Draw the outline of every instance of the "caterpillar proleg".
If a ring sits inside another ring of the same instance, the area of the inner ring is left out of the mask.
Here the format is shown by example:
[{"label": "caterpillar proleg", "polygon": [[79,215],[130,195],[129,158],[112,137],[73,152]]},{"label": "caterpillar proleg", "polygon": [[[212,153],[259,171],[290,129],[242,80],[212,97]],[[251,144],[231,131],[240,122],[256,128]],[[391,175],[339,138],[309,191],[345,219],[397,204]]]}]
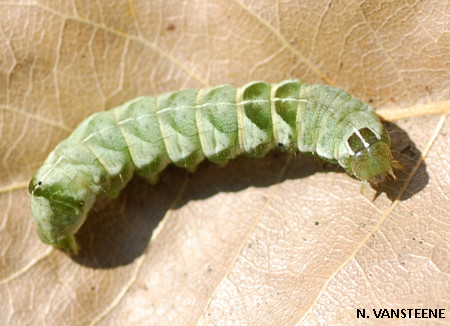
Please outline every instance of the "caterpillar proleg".
[{"label": "caterpillar proleg", "polygon": [[389,136],[372,108],[340,89],[323,85],[310,85],[297,80],[287,80],[276,84],[255,81],[238,88],[228,84],[199,90],[189,89],[153,97],[139,97],[111,110],[94,114],[82,122],[69,137],[60,143],[50,154],[29,184],[32,211],[40,239],[45,243],[77,253],[78,248],[74,235],[84,222],[97,197],[103,193],[115,198],[135,173],[152,182],[169,163],[190,169],[206,159],[216,163],[224,163],[241,154],[253,157],[261,157],[274,148],[292,152],[296,151],[312,153],[329,162],[339,164],[350,174],[364,182],[379,183],[388,175],[393,175],[392,169],[398,167],[391,154]]}]

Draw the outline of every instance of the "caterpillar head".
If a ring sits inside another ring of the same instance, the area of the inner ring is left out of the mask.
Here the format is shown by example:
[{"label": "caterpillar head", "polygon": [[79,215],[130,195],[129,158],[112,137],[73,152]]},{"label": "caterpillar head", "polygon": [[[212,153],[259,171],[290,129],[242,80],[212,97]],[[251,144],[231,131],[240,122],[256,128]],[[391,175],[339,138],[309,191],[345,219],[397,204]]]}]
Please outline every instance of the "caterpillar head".
[{"label": "caterpillar head", "polygon": [[390,175],[395,179],[393,168],[398,169],[402,167],[393,157],[390,148],[390,139],[387,132],[383,131],[381,138],[377,138],[375,134],[368,128],[363,128],[352,134],[347,141],[349,147],[353,153],[349,158],[347,171],[361,180],[365,184],[367,181],[376,185],[382,182]]}]

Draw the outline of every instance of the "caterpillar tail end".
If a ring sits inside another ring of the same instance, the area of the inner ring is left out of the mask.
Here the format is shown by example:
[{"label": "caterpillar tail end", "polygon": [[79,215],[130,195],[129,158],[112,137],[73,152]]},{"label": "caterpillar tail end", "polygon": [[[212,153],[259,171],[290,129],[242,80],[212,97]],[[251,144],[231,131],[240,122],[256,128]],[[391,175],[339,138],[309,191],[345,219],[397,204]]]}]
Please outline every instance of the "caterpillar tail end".
[{"label": "caterpillar tail end", "polygon": [[85,220],[88,212],[95,198],[94,196],[89,197],[75,198],[62,190],[63,188],[50,183],[37,182],[38,178],[33,178],[29,187],[31,198],[30,202],[31,210],[36,226],[37,232],[39,237],[42,242],[63,250],[73,255],[78,254],[80,248],[75,238],[76,233]]},{"label": "caterpillar tail end", "polygon": [[361,183],[361,186],[360,191],[361,195],[362,195],[364,191],[368,184],[367,180],[363,180]]},{"label": "caterpillar tail end", "polygon": [[71,255],[76,255],[79,253],[80,247],[74,235],[72,235],[68,237],[54,243],[52,243],[53,246],[66,252],[70,254]]}]

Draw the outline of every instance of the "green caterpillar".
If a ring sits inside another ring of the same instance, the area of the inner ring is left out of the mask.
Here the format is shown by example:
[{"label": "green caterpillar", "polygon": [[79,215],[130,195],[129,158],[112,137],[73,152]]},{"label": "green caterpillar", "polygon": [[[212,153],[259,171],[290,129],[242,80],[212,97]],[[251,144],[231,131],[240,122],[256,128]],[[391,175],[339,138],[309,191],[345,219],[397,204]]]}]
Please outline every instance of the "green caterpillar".
[{"label": "green caterpillar", "polygon": [[398,167],[391,154],[389,136],[371,107],[352,97],[347,92],[330,86],[306,84],[297,80],[287,80],[277,84],[255,81],[238,88],[228,85],[198,90],[189,89],[153,97],[139,97],[109,111],[94,114],[82,122],[69,137],[60,143],[49,156],[30,182],[31,208],[40,238],[45,243],[77,253],[78,248],[74,235],[84,222],[98,195],[103,194],[113,197],[117,196],[131,178],[134,172],[152,182],[156,182],[158,174],[170,163],[187,168],[192,168],[206,158],[214,163],[223,163],[241,154],[253,157],[260,157],[275,148],[286,151],[298,151],[312,153],[326,161],[339,164],[350,174],[364,182],[379,183],[389,174],[394,176],[392,169]]}]

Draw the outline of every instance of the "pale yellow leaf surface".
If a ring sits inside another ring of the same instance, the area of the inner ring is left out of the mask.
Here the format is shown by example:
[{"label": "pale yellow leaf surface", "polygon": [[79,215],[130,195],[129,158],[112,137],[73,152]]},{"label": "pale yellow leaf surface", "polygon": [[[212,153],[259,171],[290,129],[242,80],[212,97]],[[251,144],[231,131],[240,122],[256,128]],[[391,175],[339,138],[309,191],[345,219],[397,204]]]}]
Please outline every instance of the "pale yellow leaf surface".
[{"label": "pale yellow leaf surface", "polygon": [[[450,183],[449,150],[450,142],[450,4],[446,1],[398,1],[182,0],[64,1],[44,0],[0,1],[0,325],[305,325],[378,323],[375,319],[356,319],[357,308],[443,308],[450,319],[449,199]],[[153,187],[135,177],[117,200],[100,199],[77,236],[83,249],[78,257],[72,257],[39,242],[29,208],[28,182],[50,151],[90,114],[111,108],[139,95],[153,95],[185,88],[230,83],[239,86],[251,80],[279,81],[295,77],[310,83],[324,83],[339,87],[371,104],[388,121],[396,157],[404,167],[395,182],[389,182],[377,191],[369,186],[361,195],[359,182],[333,166],[322,166],[312,158],[273,153],[262,159],[239,158],[223,168],[204,161],[193,175],[172,166],[162,173],[160,183]],[[425,322],[444,324],[444,320],[421,320]],[[420,323],[413,319],[399,322]]]}]

